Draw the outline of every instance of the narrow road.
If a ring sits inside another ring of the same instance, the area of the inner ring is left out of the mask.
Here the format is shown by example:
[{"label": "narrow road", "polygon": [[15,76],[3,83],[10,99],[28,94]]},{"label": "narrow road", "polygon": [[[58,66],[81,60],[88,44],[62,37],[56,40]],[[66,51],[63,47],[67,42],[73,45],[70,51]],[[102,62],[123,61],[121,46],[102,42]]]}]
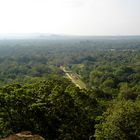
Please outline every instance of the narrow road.
[{"label": "narrow road", "polygon": [[61,68],[61,71],[62,69],[68,79],[70,79],[75,85],[81,89],[86,89],[86,84],[76,75],[78,74],[74,74],[72,71],[68,70],[65,70],[67,69],[63,66],[59,67]]}]

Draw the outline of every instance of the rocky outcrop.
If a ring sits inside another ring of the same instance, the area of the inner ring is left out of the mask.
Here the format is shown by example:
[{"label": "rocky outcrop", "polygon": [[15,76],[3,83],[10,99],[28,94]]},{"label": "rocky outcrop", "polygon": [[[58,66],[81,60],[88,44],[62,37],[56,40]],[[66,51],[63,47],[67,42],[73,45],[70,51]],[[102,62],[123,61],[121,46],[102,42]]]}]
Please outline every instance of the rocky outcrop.
[{"label": "rocky outcrop", "polygon": [[29,131],[24,131],[22,132],[8,136],[8,137],[0,139],[1,140],[46,140],[44,138],[38,135],[31,135],[33,134]]}]

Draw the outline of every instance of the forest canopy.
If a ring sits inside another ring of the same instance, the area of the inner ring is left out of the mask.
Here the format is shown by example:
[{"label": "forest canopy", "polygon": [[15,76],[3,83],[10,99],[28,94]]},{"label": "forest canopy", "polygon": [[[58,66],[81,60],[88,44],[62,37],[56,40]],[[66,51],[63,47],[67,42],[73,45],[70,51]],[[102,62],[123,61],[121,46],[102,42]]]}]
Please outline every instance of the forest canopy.
[{"label": "forest canopy", "polygon": [[[29,130],[36,134],[43,136],[47,140],[90,140],[94,139],[101,140],[105,139],[109,140],[120,139],[125,140],[140,139],[140,128],[139,124],[140,120],[140,42],[140,36],[132,37],[54,37],[50,38],[40,37],[36,39],[22,39],[0,40],[0,138],[25,130]],[[85,85],[80,87],[76,84]]]}]

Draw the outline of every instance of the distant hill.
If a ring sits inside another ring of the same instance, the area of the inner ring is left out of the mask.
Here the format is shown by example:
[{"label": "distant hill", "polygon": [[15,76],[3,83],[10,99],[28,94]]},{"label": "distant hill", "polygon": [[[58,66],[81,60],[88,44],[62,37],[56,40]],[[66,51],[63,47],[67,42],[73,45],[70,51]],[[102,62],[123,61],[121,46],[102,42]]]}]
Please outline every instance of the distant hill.
[{"label": "distant hill", "polygon": [[107,40],[105,39],[109,40],[107,39],[112,40],[121,40],[119,39],[123,40],[126,39],[124,40],[136,39],[140,39],[140,36],[100,36],[92,35],[88,36],[84,35],[69,35],[61,34],[45,33],[9,33],[5,34],[0,34],[0,39],[99,39],[103,40],[101,39],[105,40],[103,39]]}]

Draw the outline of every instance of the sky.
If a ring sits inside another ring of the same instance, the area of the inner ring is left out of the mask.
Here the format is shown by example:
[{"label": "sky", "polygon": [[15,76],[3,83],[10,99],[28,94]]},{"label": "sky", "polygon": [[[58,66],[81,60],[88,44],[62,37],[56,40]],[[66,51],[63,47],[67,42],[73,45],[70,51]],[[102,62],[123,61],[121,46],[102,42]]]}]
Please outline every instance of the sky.
[{"label": "sky", "polygon": [[51,33],[56,34],[77,35],[140,35],[140,0],[0,0],[0,34],[15,33]]}]

